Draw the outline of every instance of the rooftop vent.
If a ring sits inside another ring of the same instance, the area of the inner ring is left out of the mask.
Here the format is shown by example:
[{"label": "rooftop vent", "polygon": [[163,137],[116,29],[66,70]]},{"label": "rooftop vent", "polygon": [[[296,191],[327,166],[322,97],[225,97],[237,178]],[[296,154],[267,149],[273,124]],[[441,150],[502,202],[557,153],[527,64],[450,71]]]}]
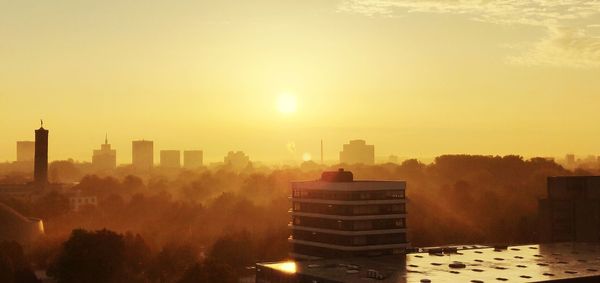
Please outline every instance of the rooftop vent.
[{"label": "rooftop vent", "polygon": [[344,171],[344,170],[345,169],[341,168],[337,170],[339,171],[326,171],[322,173],[321,178],[322,181],[331,182],[352,182],[353,180],[353,176],[352,172],[348,171]]}]

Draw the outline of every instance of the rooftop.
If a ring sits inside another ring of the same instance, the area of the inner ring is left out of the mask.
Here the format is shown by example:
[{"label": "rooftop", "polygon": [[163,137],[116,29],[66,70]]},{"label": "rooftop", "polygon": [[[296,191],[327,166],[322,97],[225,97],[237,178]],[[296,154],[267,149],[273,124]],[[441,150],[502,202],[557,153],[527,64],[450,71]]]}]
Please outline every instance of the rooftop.
[{"label": "rooftop", "polygon": [[373,257],[338,259],[328,259],[308,261],[268,263],[257,264],[258,269],[267,268],[281,274],[301,274],[305,277],[325,279],[334,282],[375,282],[390,283],[413,282],[534,282],[568,279],[600,279],[600,243],[557,243],[498,247],[468,246],[460,246],[455,249],[431,249],[402,256]]}]

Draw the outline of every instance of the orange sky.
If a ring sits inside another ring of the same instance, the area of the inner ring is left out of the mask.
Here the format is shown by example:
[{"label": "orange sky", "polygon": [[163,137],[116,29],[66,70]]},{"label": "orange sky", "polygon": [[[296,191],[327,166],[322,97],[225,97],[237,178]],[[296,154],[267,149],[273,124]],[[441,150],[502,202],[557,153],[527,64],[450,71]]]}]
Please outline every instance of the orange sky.
[{"label": "orange sky", "polygon": [[[98,148],[107,131],[121,163],[131,162],[131,139],[154,139],[156,149],[204,149],[207,162],[218,161],[230,150],[244,150],[252,159],[268,161],[299,160],[305,152],[318,157],[319,139],[325,139],[325,159],[336,159],[343,143],[360,137],[375,145],[377,157],[390,155],[426,157],[449,153],[552,155],[600,153],[600,110],[600,4],[595,1],[502,1],[411,1],[346,0],[336,1],[195,1],[121,0],[87,1],[65,0],[45,1],[24,0],[2,2],[0,12],[0,154],[0,160],[15,160],[15,140],[29,140],[42,117],[50,131],[50,159],[90,160],[92,149]],[[294,96],[297,103],[295,113],[281,113],[276,104],[283,93]]]}]

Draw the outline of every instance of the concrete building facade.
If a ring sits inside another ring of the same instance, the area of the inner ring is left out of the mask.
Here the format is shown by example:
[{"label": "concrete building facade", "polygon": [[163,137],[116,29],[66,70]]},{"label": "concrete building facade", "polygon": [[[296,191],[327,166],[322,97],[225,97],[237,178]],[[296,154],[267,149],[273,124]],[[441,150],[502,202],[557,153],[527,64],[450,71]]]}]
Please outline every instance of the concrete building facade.
[{"label": "concrete building facade", "polygon": [[581,242],[596,242],[600,241],[600,176],[561,176],[559,177],[547,177],[547,190],[548,194],[547,198],[539,200],[540,239],[545,242],[562,242],[566,241]]},{"label": "concrete building facade", "polygon": [[292,183],[292,222],[290,226],[292,231],[289,241],[292,246],[292,258],[321,258],[359,256],[392,255],[404,253],[408,246],[406,220],[406,204],[405,195],[406,183],[402,181],[366,181],[354,180],[351,172],[342,169],[338,171],[324,172],[320,180]]}]

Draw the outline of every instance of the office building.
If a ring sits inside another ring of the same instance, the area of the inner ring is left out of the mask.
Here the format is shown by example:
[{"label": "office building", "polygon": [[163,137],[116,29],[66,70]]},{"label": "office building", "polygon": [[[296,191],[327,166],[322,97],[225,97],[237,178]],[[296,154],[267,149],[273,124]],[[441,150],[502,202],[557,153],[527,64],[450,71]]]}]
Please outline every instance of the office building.
[{"label": "office building", "polygon": [[92,166],[97,170],[105,171],[110,170],[114,170],[116,167],[116,150],[112,149],[110,144],[108,144],[107,136],[105,139],[105,143],[101,145],[101,149],[93,151],[92,162]]},{"label": "office building", "polygon": [[596,242],[600,241],[600,176],[561,176],[559,177],[547,177],[547,198],[539,200],[540,239],[545,242],[561,242],[565,241],[584,242]]},{"label": "office building", "polygon": [[132,142],[132,165],[134,169],[139,170],[149,170],[154,166],[154,162],[153,155],[154,157],[153,145],[153,141],[139,140]]},{"label": "office building", "polygon": [[180,158],[181,160],[181,154],[179,150],[161,150],[160,153],[160,166],[164,168],[179,168],[181,167],[181,163]]},{"label": "office building", "polygon": [[240,171],[246,169],[250,164],[249,156],[244,153],[245,152],[239,151],[230,151],[227,156],[225,156],[224,160],[224,164],[232,169],[236,171]]},{"label": "office building", "polygon": [[358,164],[373,165],[375,161],[374,145],[367,145],[364,140],[352,140],[347,144],[343,144],[343,149],[340,153],[340,163],[345,164]]},{"label": "office building", "polygon": [[406,234],[406,206],[405,195],[406,183],[402,181],[368,181],[354,180],[352,172],[342,170],[322,173],[321,180],[298,182],[292,182],[292,211],[291,236],[289,240],[292,246],[292,258],[320,258],[403,254],[408,246]]},{"label": "office building", "polygon": [[16,157],[16,161],[19,162],[29,162],[33,164],[35,153],[35,142],[31,141],[17,141],[16,148],[17,146]]},{"label": "office building", "polygon": [[34,181],[37,185],[42,186],[46,185],[48,182],[48,135],[49,131],[43,128],[43,122],[41,122],[41,127],[35,131],[35,142],[34,165]]},{"label": "office building", "polygon": [[195,169],[199,168],[203,166],[203,151],[201,150],[185,150],[183,154],[184,164],[184,168],[189,169]]},{"label": "office building", "polygon": [[458,246],[442,248],[425,248],[413,253],[399,256],[362,257],[305,261],[290,261],[267,263],[256,264],[256,283],[358,283],[371,282],[394,283],[457,282],[471,282],[475,283],[492,282],[579,282],[583,283],[600,282],[600,245],[596,243],[556,243],[552,244],[541,244],[487,247],[483,246]]}]

